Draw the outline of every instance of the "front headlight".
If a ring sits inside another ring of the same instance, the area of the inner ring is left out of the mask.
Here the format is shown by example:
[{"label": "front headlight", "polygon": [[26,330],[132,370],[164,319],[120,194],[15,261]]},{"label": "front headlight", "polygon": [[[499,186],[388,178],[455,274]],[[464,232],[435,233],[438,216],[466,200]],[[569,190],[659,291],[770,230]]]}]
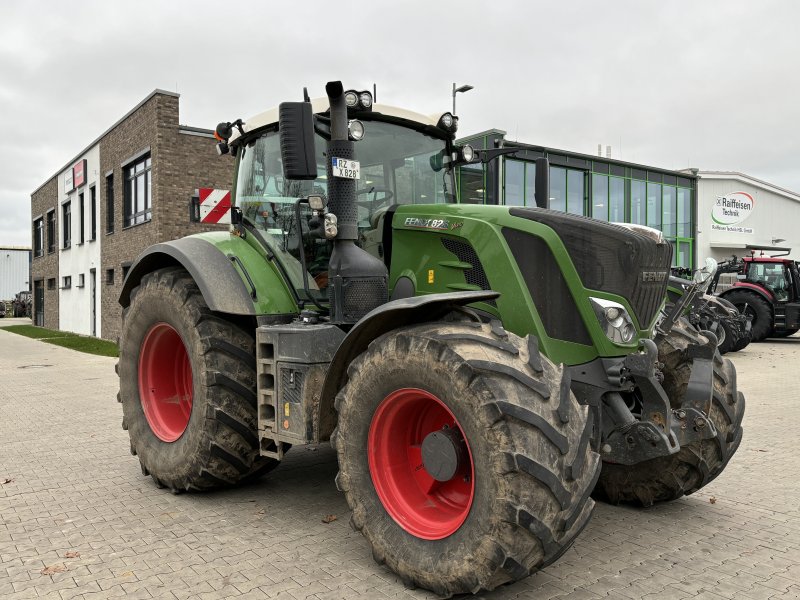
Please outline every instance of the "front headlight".
[{"label": "front headlight", "polygon": [[589,299],[599,323],[605,334],[612,342],[621,343],[630,343],[636,334],[636,330],[631,318],[624,306],[616,302],[600,298],[590,297]]}]

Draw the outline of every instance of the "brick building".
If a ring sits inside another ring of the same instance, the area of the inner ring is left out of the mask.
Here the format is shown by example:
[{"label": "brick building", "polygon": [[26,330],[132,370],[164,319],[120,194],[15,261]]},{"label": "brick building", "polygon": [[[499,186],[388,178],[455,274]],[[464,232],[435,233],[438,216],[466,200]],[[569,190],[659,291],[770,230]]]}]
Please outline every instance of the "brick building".
[{"label": "brick building", "polygon": [[189,200],[194,190],[203,187],[231,189],[234,164],[229,156],[217,157],[212,131],[179,125],[179,95],[156,89],[35,191],[30,198],[34,246],[32,273],[35,323],[50,328],[67,330],[114,340],[120,333],[121,309],[117,301],[127,270],[139,254],[149,245],[214,228],[189,222]]}]

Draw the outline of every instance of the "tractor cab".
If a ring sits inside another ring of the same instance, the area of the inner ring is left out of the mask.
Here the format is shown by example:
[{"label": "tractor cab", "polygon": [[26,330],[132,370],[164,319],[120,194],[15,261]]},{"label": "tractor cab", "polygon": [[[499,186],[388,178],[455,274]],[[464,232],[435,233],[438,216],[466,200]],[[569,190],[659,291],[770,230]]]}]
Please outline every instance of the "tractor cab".
[{"label": "tractor cab", "polygon": [[[753,256],[744,258],[744,278],[742,282],[762,286],[774,296],[776,302],[796,302],[800,296],[800,279],[795,261],[778,258]],[[741,284],[737,282],[734,287]]]}]

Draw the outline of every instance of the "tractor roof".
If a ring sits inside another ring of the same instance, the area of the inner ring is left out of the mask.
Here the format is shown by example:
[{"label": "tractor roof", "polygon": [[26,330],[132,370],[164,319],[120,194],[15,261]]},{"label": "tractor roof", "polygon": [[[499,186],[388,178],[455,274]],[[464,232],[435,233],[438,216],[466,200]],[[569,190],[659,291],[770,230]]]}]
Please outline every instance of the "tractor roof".
[{"label": "tractor roof", "polygon": [[752,262],[775,263],[790,263],[795,261],[785,258],[775,257],[771,257],[752,256],[748,257],[743,257],[744,262]]},{"label": "tractor roof", "polygon": [[[425,125],[436,126],[443,112],[435,115],[426,115],[401,108],[380,104],[374,104],[371,112],[380,114]],[[278,109],[277,107],[253,116],[244,123],[242,129],[246,133],[278,122]],[[322,114],[329,111],[329,101],[327,97],[323,97],[311,100],[312,109],[315,114]],[[229,141],[232,142],[242,136],[235,127]],[[359,112],[358,117],[367,120],[369,112]]]}]

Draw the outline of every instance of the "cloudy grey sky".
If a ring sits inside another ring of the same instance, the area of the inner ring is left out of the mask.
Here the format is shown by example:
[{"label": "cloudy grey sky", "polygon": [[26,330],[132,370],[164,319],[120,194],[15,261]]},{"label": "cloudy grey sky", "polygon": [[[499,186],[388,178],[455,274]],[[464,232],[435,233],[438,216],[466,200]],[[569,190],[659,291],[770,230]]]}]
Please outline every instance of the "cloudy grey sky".
[{"label": "cloudy grey sky", "polygon": [[379,100],[429,114],[450,108],[452,83],[475,85],[475,89],[457,97],[463,135],[494,127],[506,130],[511,139],[593,154],[598,144],[611,145],[613,157],[662,167],[737,170],[800,193],[800,1],[770,1],[535,1],[292,1],[286,2],[116,1],[1,0],[0,15],[0,245],[30,245],[30,193],[156,87],[179,92],[182,124],[212,128],[218,121],[253,115],[288,99],[299,99],[303,85],[315,96],[323,95],[325,81],[339,78],[349,87],[378,87]]}]

